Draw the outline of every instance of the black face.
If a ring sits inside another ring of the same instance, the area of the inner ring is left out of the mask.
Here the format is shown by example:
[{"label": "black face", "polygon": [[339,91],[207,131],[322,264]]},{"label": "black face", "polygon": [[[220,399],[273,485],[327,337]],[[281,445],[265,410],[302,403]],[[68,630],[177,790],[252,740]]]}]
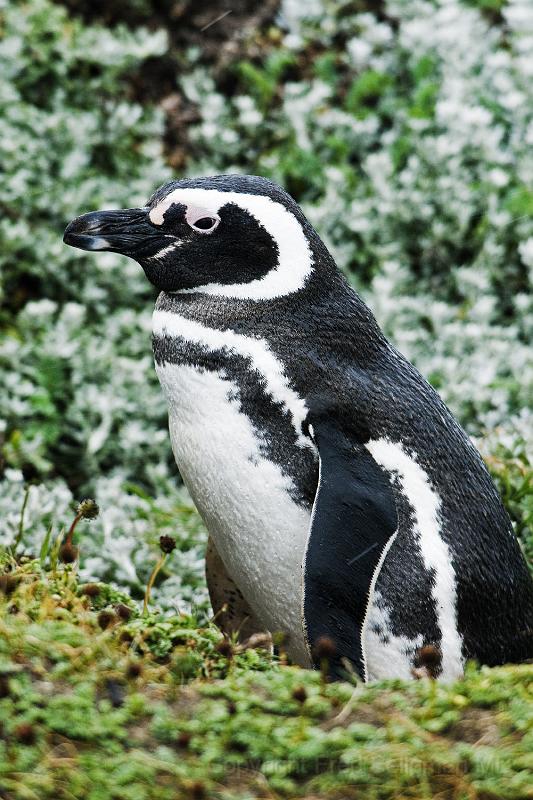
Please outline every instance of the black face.
[{"label": "black face", "polygon": [[[215,283],[228,285],[246,283],[262,277],[277,266],[278,249],[273,237],[251,213],[234,202],[224,203],[223,189],[217,184],[222,202],[216,213],[207,209],[179,202],[172,203],[161,213],[154,215],[154,211],[171,191],[175,192],[183,184],[184,188],[191,187],[191,183],[185,181],[170,184],[157,192],[146,207],[114,211],[93,212],[79,217],[69,224],[64,235],[64,243],[86,250],[101,250],[121,253],[136,260],[143,268],[149,280],[159,289],[170,292]],[[235,190],[233,184],[226,191]]]}]

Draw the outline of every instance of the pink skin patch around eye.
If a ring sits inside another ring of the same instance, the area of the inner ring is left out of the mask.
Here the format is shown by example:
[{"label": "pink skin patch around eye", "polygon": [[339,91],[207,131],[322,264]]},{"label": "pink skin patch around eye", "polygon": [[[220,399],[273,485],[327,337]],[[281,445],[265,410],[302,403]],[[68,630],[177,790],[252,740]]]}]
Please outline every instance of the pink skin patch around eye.
[{"label": "pink skin patch around eye", "polygon": [[216,229],[220,221],[220,217],[215,213],[204,208],[193,206],[188,206],[185,216],[187,223],[193,228],[198,220],[207,218],[216,220],[213,226],[214,227],[201,231],[205,233],[210,233]]}]

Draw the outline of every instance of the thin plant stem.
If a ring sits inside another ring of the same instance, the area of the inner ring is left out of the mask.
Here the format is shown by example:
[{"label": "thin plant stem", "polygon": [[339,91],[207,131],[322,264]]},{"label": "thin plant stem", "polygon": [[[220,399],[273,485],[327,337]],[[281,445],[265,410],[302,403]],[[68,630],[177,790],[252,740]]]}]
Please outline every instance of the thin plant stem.
[{"label": "thin plant stem", "polygon": [[151,591],[155,580],[159,572],[165,563],[167,558],[167,554],[163,554],[159,559],[155,565],[153,569],[149,579],[147,585],[144,598],[143,610],[143,614],[146,614],[148,610],[148,605],[150,598]]},{"label": "thin plant stem", "polygon": [[65,544],[72,544],[72,540],[75,528],[78,523],[83,516],[83,513],[77,513],[68,531],[67,535],[65,539]]},{"label": "thin plant stem", "polygon": [[31,488],[31,485],[27,485],[20,514],[19,522],[18,531],[13,543],[13,553],[15,553],[19,546],[21,542],[24,531],[24,518],[27,505]]}]

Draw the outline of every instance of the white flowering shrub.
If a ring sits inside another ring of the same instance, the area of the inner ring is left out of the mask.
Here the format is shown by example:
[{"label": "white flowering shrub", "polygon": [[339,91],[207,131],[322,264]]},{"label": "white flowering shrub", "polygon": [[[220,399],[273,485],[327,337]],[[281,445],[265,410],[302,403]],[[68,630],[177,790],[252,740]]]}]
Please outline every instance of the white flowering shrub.
[{"label": "white flowering shrub", "polygon": [[23,521],[25,551],[38,554],[49,525],[55,536],[72,521],[74,502],[89,492],[97,497],[102,510],[100,518],[86,527],[83,538],[82,569],[84,576],[112,580],[140,596],[157,554],[157,537],[165,533],[178,538],[178,548],[167,562],[160,594],[175,602],[203,602],[201,552],[204,535],[196,514],[174,478],[166,424],[166,410],[154,373],[150,345],[151,314],[154,292],[135,263],[109,253],[95,259],[62,245],[65,225],[76,215],[95,208],[130,206],[144,201],[170,174],[161,156],[162,116],[126,100],[128,74],[167,49],[164,33],[84,26],[48,0],[0,3],[0,160],[2,175],[2,212],[0,223],[1,312],[0,365],[0,432],[5,473],[0,485],[0,544],[8,545],[16,538],[26,489],[24,478],[48,479],[45,486],[31,486]]},{"label": "white flowering shrub", "polygon": [[0,44],[0,150],[3,213],[0,218],[0,253],[3,338],[0,347],[0,375],[4,389],[0,410],[5,434],[5,456],[10,465],[41,476],[60,474],[74,487],[87,485],[100,473],[118,465],[142,479],[144,464],[166,457],[163,405],[150,368],[149,333],[152,292],[138,267],[112,253],[93,260],[62,245],[62,233],[67,222],[79,213],[99,207],[126,206],[145,201],[148,194],[169,175],[160,155],[161,120],[154,112],[123,100],[122,76],[149,56],[163,52],[167,44],[163,33],[115,31],[86,27],[68,18],[63,8],[43,0],[0,5],[4,38]]},{"label": "white flowering shrub", "polygon": [[[390,338],[430,380],[476,440],[490,466],[528,552],[533,554],[531,446],[533,221],[533,20],[529,0],[392,0],[379,4],[342,0],[284,1],[279,19],[283,32],[264,41],[264,57],[232,64],[228,81],[201,65],[194,50],[181,53],[176,85],[197,108],[201,121],[187,132],[195,147],[186,169],[190,175],[237,171],[267,175],[279,181],[296,197]],[[179,539],[155,598],[164,605],[204,603],[201,556],[205,533],[177,482],[166,430],[166,410],[153,372],[149,335],[153,292],[136,264],[110,254],[86,256],[62,245],[62,231],[69,219],[89,209],[137,205],[171,175],[162,155],[163,119],[155,109],[132,102],[128,79],[146,60],[169,54],[163,32],[87,26],[50,1],[0,2],[0,163],[2,168],[0,359],[0,418],[5,474],[0,484],[1,544],[16,538],[27,478],[47,479],[46,485],[29,489],[22,544],[37,553],[49,525],[69,525],[73,500],[94,493],[103,513],[84,533],[81,566],[85,576],[110,579],[140,597],[162,532]]]}]

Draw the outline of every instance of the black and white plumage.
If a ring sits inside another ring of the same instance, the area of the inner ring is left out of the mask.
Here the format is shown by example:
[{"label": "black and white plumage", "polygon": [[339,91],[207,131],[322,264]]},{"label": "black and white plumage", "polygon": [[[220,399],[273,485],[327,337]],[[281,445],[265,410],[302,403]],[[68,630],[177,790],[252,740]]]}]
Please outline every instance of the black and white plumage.
[{"label": "black and white plumage", "polygon": [[441,656],[435,673],[446,681],[461,675],[466,658],[492,665],[533,657],[533,585],[507,515],[477,451],[434,390],[386,340],[368,308],[342,277],[327,249],[292,198],[272,182],[253,176],[219,176],[171,182],[157,191],[144,208],[90,213],[73,221],[65,233],[65,242],[89,250],[112,250],[136,258],[160,293],[153,316],[153,344],[157,371],[168,401],[170,434],[178,468],[210,532],[209,587],[216,606],[226,597],[230,606],[228,626],[238,627],[231,614],[245,616],[247,633],[257,628],[286,634],[286,649],[294,661],[306,667],[318,661],[313,645],[323,636],[333,640],[335,653],[330,660],[331,675],[338,677],[353,667],[365,679],[410,677],[420,648],[432,644]]}]

